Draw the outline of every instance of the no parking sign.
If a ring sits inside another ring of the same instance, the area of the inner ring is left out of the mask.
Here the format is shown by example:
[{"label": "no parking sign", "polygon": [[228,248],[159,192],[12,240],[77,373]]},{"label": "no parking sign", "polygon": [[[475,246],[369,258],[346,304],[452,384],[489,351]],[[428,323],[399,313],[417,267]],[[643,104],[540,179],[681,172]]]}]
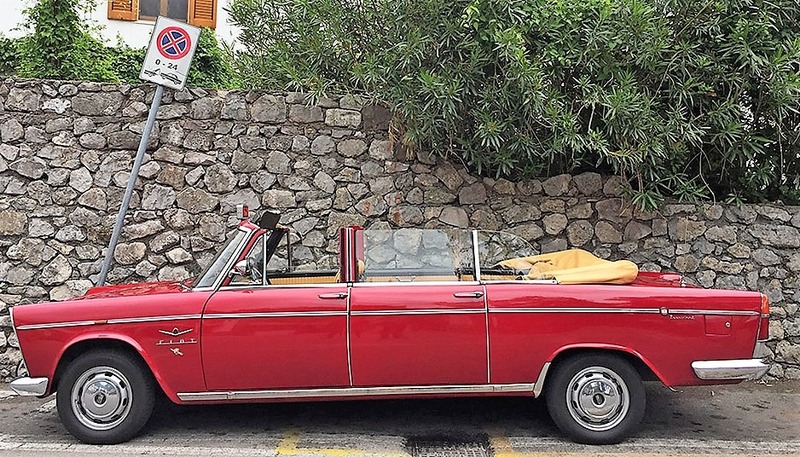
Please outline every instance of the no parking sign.
[{"label": "no parking sign", "polygon": [[156,83],[157,85],[146,123],[124,194],[101,269],[96,282],[98,286],[104,285],[113,259],[113,254],[120,236],[126,213],[131,200],[134,187],[161,101],[165,87],[182,90],[186,82],[192,58],[197,45],[200,29],[175,20],[159,17],[156,22],[140,75],[141,79]]},{"label": "no parking sign", "polygon": [[200,29],[165,17],[159,17],[156,22],[140,75],[141,79],[178,90],[180,90],[185,86],[192,58],[197,45]]}]

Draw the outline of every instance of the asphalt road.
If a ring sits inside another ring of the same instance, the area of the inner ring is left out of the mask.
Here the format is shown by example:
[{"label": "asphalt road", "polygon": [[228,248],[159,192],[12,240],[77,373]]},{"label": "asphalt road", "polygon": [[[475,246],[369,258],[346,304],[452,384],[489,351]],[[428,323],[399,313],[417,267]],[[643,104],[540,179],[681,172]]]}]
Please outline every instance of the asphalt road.
[{"label": "asphalt road", "polygon": [[624,443],[613,446],[590,446],[576,445],[565,440],[549,419],[542,401],[524,398],[473,398],[453,400],[373,401],[176,407],[160,407],[140,436],[129,443],[113,446],[90,446],[81,444],[68,435],[58,420],[54,399],[25,398],[11,395],[7,386],[0,384],[0,456],[83,455],[123,456],[137,455],[212,456],[296,456],[333,457],[368,456],[406,457],[411,456],[493,456],[497,457],[639,455],[749,455],[800,455],[800,382],[787,382],[771,385],[752,383],[723,387],[684,388],[673,392],[656,383],[647,386],[648,402],[646,416],[638,433]]}]

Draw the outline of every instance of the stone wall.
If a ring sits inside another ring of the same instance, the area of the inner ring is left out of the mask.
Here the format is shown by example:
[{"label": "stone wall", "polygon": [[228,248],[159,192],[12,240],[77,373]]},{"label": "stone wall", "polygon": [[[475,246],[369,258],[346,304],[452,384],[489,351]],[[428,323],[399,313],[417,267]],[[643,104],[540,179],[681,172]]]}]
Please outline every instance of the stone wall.
[{"label": "stone wall", "polygon": [[[541,253],[577,246],[609,259],[630,258],[647,270],[679,271],[702,286],[760,290],[768,294],[773,305],[770,346],[776,360],[769,377],[800,379],[800,251],[800,208],[769,205],[742,206],[667,204],[657,212],[636,212],[620,197],[622,181],[590,173],[513,183],[470,175],[463,167],[422,156],[411,159],[391,152],[387,136],[388,112],[349,96],[322,99],[309,107],[303,95],[189,90],[165,95],[108,282],[180,279],[191,275],[210,259],[234,221],[233,205],[246,202],[252,208],[279,208],[283,222],[301,234],[303,247],[294,252],[299,257],[335,251],[334,229],[350,222],[370,227],[445,226],[510,230],[530,240]],[[9,306],[43,300],[62,300],[85,291],[99,270],[153,93],[153,87],[6,79],[0,86],[0,336],[0,381],[12,378],[20,357],[7,314]]]}]

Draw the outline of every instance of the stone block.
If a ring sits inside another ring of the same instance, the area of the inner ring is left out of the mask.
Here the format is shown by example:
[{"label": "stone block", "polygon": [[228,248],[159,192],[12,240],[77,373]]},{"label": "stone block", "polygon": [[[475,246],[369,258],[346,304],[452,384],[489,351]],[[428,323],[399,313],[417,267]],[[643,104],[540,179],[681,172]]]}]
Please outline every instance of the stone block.
[{"label": "stone block", "polygon": [[325,113],[325,124],[330,126],[337,127],[358,128],[362,122],[361,113],[358,111],[339,109],[328,109]]}]

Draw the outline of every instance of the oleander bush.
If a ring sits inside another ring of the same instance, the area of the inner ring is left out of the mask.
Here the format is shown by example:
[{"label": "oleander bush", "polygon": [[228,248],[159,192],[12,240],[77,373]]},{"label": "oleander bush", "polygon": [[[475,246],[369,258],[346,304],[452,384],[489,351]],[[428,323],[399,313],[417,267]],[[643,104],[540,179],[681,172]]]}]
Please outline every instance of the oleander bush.
[{"label": "oleander bush", "polygon": [[800,3],[793,0],[448,0],[233,0],[229,10],[234,24],[242,29],[241,42],[245,49],[237,53],[235,66],[244,84],[258,89],[307,91],[315,95],[344,92],[358,93],[387,104],[394,112],[391,133],[397,147],[431,152],[461,160],[483,175],[515,177],[551,175],[588,170],[619,173],[631,179],[633,200],[643,207],[655,208],[665,195],[690,202],[709,198],[739,201],[783,200],[788,203],[800,203]]}]

